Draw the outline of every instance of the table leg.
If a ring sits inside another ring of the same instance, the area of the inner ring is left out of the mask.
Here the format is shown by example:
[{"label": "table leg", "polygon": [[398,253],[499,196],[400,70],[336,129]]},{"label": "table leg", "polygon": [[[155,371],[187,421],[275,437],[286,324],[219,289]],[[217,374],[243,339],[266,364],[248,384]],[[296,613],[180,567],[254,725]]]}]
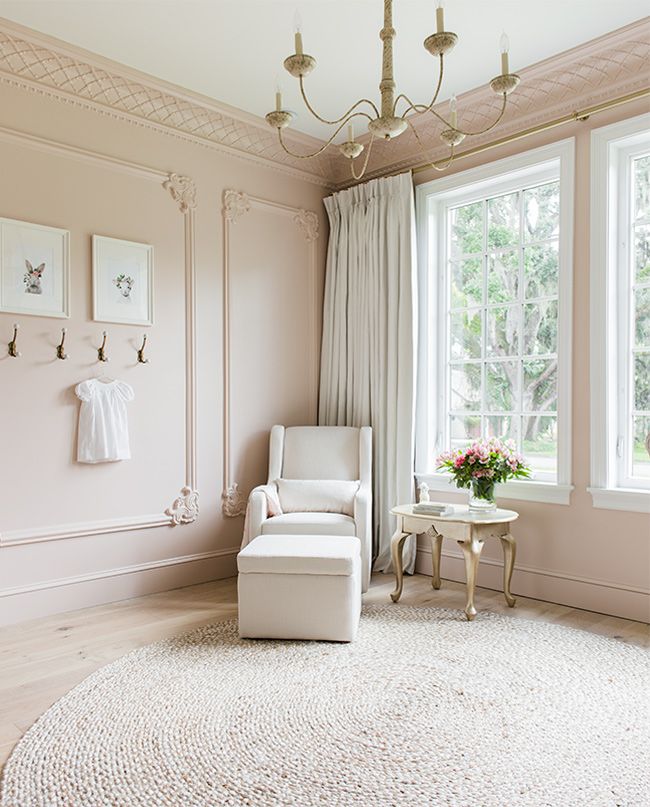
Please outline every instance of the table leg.
[{"label": "table leg", "polygon": [[441,552],[443,536],[432,526],[429,531],[432,553],[432,587],[437,590],[441,588],[440,568],[441,560]]},{"label": "table leg", "polygon": [[516,554],[516,542],[513,536],[509,533],[500,537],[504,556],[504,596],[509,607],[514,607],[516,600],[512,595],[510,589],[510,584],[513,571]]},{"label": "table leg", "polygon": [[399,528],[392,537],[391,542],[391,553],[392,563],[396,579],[396,586],[394,591],[390,595],[393,602],[397,602],[401,596],[403,584],[403,566],[402,553],[404,544],[409,534],[404,532]]},{"label": "table leg", "polygon": [[467,603],[465,609],[465,613],[469,621],[473,620],[476,614],[476,610],[474,606],[474,594],[480,556],[484,542],[472,536],[469,541],[458,541],[463,551],[465,561],[466,571]]}]

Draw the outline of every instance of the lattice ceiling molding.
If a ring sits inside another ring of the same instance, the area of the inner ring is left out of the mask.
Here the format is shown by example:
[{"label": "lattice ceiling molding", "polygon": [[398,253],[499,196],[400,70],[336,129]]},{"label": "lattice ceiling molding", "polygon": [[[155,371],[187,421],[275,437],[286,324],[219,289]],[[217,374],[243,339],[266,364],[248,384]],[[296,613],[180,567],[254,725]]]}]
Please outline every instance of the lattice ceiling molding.
[{"label": "lattice ceiling molding", "polygon": [[[218,147],[230,153],[239,153],[271,164],[321,185],[330,185],[328,179],[334,172],[330,154],[308,161],[292,158],[281,149],[274,132],[263,119],[218,103],[199,95],[175,86],[9,21],[0,19],[0,80],[86,107]],[[295,150],[312,150],[321,144],[316,138],[292,132]]]},{"label": "lattice ceiling molding", "polygon": [[[276,135],[263,119],[222,104],[9,21],[0,19],[0,81],[23,87],[36,92],[211,147],[239,157],[250,159],[328,188],[350,185],[348,162],[338,154],[329,151],[312,160],[298,160],[287,155],[278,144]],[[518,72],[523,81],[511,98],[511,107],[496,136],[503,137],[591,105],[644,88],[647,84],[647,68],[650,58],[650,21],[649,17]],[[390,143],[375,142],[366,179],[407,169],[423,162],[423,154],[409,131]],[[500,101],[484,86],[459,97],[459,121],[465,128],[478,129],[494,115]],[[438,141],[439,126],[432,117],[418,123],[421,138],[433,146],[427,156],[434,160],[445,156],[447,148]],[[322,141],[293,131],[289,136],[296,151],[314,150]],[[495,131],[473,139],[474,146],[495,138]],[[446,103],[437,110],[446,113]]]}]

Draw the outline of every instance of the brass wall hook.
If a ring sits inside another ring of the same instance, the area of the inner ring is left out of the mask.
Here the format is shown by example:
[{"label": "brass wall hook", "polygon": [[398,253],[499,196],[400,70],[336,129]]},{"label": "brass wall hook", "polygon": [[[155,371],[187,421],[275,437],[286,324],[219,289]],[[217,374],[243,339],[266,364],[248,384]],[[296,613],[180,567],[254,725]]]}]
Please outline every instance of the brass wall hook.
[{"label": "brass wall hook", "polygon": [[64,352],[64,346],[67,329],[62,327],[62,333],[61,340],[60,344],[56,348],[56,354],[58,359],[65,360],[69,358],[68,354]]},{"label": "brass wall hook", "polygon": [[22,355],[17,349],[17,335],[19,328],[19,324],[14,322],[13,327],[13,336],[12,340],[8,344],[8,352],[9,356],[14,357],[18,357]]},{"label": "brass wall hook", "polygon": [[147,340],[147,335],[143,333],[143,339],[142,346],[138,349],[137,354],[137,359],[139,363],[149,363],[149,359],[144,357],[144,352]]},{"label": "brass wall hook", "polygon": [[103,331],[103,339],[102,344],[100,348],[98,348],[98,361],[103,362],[108,362],[109,358],[107,357],[105,348],[107,339],[107,331]]}]

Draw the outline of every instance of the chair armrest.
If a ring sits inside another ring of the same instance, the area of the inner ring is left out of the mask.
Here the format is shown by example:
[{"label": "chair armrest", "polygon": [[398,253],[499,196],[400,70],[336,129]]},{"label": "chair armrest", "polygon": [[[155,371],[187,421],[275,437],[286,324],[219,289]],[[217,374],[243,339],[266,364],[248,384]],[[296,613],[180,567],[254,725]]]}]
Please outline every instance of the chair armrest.
[{"label": "chair armrest", "polygon": [[261,533],[262,523],[267,519],[268,509],[267,497],[264,491],[264,486],[258,486],[252,490],[249,496],[247,507],[242,548],[246,545]]},{"label": "chair armrest", "polygon": [[356,532],[361,544],[362,580],[362,591],[367,591],[370,580],[372,557],[372,492],[369,484],[361,484],[355,496],[354,505],[354,519],[356,527]]}]

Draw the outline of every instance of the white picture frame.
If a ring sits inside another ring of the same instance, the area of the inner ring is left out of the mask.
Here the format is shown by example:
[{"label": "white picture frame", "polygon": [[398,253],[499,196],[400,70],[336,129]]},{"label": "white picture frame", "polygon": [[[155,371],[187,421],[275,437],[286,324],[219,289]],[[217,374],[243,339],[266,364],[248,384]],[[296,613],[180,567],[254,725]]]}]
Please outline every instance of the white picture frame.
[{"label": "white picture frame", "polygon": [[14,219],[0,218],[0,311],[24,315],[61,318],[68,318],[70,314],[69,290],[70,264],[70,236],[67,230]]},{"label": "white picture frame", "polygon": [[152,326],[154,321],[153,302],[153,245],[98,235],[92,235],[92,246],[93,320],[101,322],[147,326]]}]

